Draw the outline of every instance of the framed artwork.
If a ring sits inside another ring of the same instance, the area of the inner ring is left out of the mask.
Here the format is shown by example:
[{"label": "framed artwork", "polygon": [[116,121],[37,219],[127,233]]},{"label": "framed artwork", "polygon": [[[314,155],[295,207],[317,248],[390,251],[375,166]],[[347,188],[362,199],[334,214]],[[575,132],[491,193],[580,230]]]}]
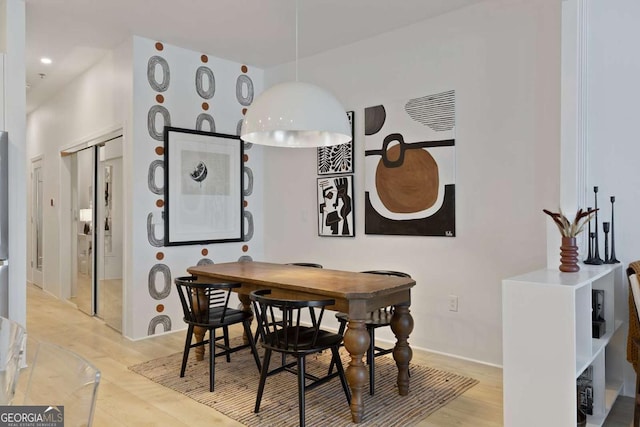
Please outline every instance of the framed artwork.
[{"label": "framed artwork", "polygon": [[165,194],[164,217],[165,231],[164,242],[166,246],[243,241],[243,202],[242,198],[243,180],[242,160],[243,156],[243,144],[238,136],[170,127],[164,127]]},{"label": "framed artwork", "polygon": [[[354,156],[353,151],[353,139],[345,144],[327,147],[317,147],[318,175],[328,175],[346,173],[353,173],[354,170],[353,165]],[[354,124],[353,120],[354,116],[354,111],[348,111],[347,114],[351,127],[352,139],[354,132]]]},{"label": "framed artwork", "polygon": [[445,92],[373,106],[365,109],[365,234],[435,236],[455,237],[455,90]]},{"label": "framed artwork", "polygon": [[318,231],[319,236],[350,237],[355,236],[354,217],[353,188],[353,175],[345,176],[323,177],[317,179]]}]

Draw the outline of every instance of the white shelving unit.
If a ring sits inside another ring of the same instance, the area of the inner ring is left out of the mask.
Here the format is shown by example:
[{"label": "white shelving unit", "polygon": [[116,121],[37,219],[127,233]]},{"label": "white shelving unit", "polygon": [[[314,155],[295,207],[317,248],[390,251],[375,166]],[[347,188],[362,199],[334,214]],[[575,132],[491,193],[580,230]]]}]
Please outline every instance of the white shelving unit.
[{"label": "white shelving unit", "polygon": [[[549,427],[572,427],[576,425],[577,413],[577,378],[588,366],[593,365],[593,415],[588,417],[588,426],[601,426],[623,387],[623,368],[627,362],[623,339],[618,336],[627,317],[627,288],[623,279],[623,267],[619,264],[600,266],[582,265],[578,273],[563,273],[555,269],[543,269],[503,280],[502,286],[503,338],[503,381],[504,425],[508,427],[538,427],[542,425]],[[606,323],[606,334],[599,339],[592,339],[592,292],[595,288],[604,290],[604,312]]]}]

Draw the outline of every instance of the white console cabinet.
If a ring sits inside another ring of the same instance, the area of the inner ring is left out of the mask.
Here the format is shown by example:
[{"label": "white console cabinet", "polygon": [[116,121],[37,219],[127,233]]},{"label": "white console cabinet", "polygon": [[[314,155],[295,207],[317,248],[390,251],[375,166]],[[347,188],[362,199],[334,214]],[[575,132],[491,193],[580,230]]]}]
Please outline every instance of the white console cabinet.
[{"label": "white console cabinet", "polygon": [[[627,362],[621,325],[628,319],[627,288],[622,266],[618,264],[601,266],[582,265],[578,273],[563,273],[555,269],[543,269],[503,280],[502,287],[503,341],[503,382],[504,426],[509,427],[575,427],[577,415],[577,378],[588,366],[593,365],[593,415],[586,420],[589,426],[602,426],[615,400],[622,390],[624,366]],[[606,322],[606,333],[599,339],[592,338],[592,289],[604,290],[604,315]]]}]

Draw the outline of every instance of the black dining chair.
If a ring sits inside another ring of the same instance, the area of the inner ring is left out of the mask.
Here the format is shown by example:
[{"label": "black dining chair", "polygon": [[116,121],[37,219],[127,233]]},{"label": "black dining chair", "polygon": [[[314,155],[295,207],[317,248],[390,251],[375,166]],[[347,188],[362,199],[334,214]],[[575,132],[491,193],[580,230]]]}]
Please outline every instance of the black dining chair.
[{"label": "black dining chair", "polygon": [[[295,262],[291,263],[284,264],[286,265],[300,266],[302,267],[317,268],[322,269],[323,267],[322,265],[318,263],[302,262]],[[285,365],[286,363],[286,354],[282,353],[282,364]],[[259,336],[258,330],[257,328],[256,331],[256,339],[258,339],[258,334]],[[259,322],[258,324],[258,328],[260,327]]]},{"label": "black dining chair", "polygon": [[[305,392],[327,382],[333,378],[339,377],[348,403],[350,403],[351,395],[346,380],[344,371],[339,354],[339,347],[342,341],[342,335],[321,329],[321,324],[324,313],[326,307],[335,304],[335,300],[291,300],[274,298],[270,296],[271,290],[265,289],[251,292],[250,296],[260,327],[262,345],[265,350],[254,412],[259,412],[261,402],[267,377],[285,371],[297,373],[298,384],[299,426],[305,426]],[[306,356],[321,352],[329,348],[332,355],[332,362],[337,368],[336,372],[330,373],[323,377],[317,377],[306,372]],[[293,356],[297,360],[269,371],[270,361],[273,352]],[[301,322],[303,312],[309,315],[311,324],[307,326]]]},{"label": "black dining chair", "polygon": [[[365,323],[370,339],[370,346],[366,355],[366,362],[369,368],[369,389],[370,395],[374,395],[375,381],[375,358],[393,352],[393,348],[382,348],[375,345],[375,331],[377,328],[390,326],[393,313],[393,306],[388,306],[369,313]],[[365,273],[401,277],[411,278],[409,274],[402,272],[386,270],[371,270],[361,272]],[[340,312],[335,315],[340,324],[338,332],[340,335],[344,335],[348,320],[348,314]],[[332,364],[329,373],[334,368]]]},{"label": "black dining chair", "polygon": [[[250,328],[253,317],[252,313],[228,307],[231,290],[240,287],[241,283],[203,283],[197,282],[194,276],[177,277],[175,281],[184,314],[184,320],[188,325],[187,335],[185,341],[180,377],[184,377],[190,348],[202,346],[209,344],[210,382],[210,391],[214,392],[215,368],[215,357],[225,356],[228,363],[230,359],[230,354],[245,348],[250,347],[259,371],[261,364]],[[249,343],[230,348],[228,333],[228,326],[242,323],[245,332],[249,338]],[[195,327],[205,328],[209,333],[209,339],[192,343],[193,332]],[[223,336],[216,338],[216,331],[219,327],[223,329]],[[216,352],[216,347],[223,351]],[[217,342],[223,340],[222,344]]]}]

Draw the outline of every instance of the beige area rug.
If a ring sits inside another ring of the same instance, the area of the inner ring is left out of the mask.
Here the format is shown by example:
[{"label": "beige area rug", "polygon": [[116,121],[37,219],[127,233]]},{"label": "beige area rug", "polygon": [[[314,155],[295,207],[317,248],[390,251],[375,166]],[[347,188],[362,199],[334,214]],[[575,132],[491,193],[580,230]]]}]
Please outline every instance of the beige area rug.
[{"label": "beige area rug", "polygon": [[[298,426],[298,413],[297,376],[291,373],[284,372],[268,377],[259,413],[253,413],[259,378],[259,373],[249,349],[232,354],[230,364],[221,357],[216,358],[216,373],[215,392],[209,392],[208,373],[208,359],[197,362],[192,348],[184,379],[179,377],[182,353],[178,353],[129,367],[130,370],[213,408],[231,418],[249,426]],[[306,392],[306,424],[310,426],[378,426],[382,427],[414,425],[476,384],[478,380],[423,366],[411,364],[410,392],[408,396],[398,396],[396,383],[397,369],[393,358],[389,355],[376,358],[376,392],[374,396],[368,395],[368,386],[364,397],[365,415],[362,423],[353,425],[345,396],[337,377],[329,382]],[[329,367],[330,351],[307,359],[307,371],[316,374],[324,374]],[[272,370],[280,360],[280,355],[274,353],[271,362]],[[348,354],[341,348],[343,363],[346,369]]]}]

